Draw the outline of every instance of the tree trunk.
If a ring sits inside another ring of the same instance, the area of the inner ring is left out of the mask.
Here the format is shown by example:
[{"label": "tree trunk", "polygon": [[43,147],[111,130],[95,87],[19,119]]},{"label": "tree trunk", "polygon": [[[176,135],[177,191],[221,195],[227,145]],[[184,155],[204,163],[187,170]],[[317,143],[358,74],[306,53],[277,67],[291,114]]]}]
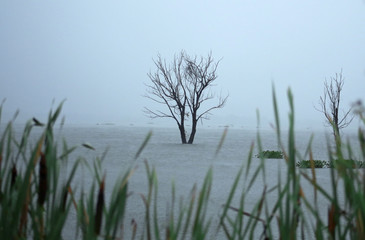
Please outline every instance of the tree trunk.
[{"label": "tree trunk", "polygon": [[187,143],[186,138],[185,130],[184,125],[179,125],[179,127],[181,139],[182,144],[186,144]]},{"label": "tree trunk", "polygon": [[340,130],[339,125],[338,112],[338,108],[335,108],[334,117],[333,122],[334,120],[334,124],[333,128],[334,127],[333,131],[334,135],[334,139],[337,147],[340,147],[341,145]]},{"label": "tree trunk", "polygon": [[188,144],[192,144],[194,140],[196,131],[197,121],[197,120],[193,118],[192,124],[192,128],[189,139]]},{"label": "tree trunk", "polygon": [[338,126],[337,123],[334,127],[333,131],[335,143],[336,145],[336,147],[341,147],[341,140],[340,131]]}]

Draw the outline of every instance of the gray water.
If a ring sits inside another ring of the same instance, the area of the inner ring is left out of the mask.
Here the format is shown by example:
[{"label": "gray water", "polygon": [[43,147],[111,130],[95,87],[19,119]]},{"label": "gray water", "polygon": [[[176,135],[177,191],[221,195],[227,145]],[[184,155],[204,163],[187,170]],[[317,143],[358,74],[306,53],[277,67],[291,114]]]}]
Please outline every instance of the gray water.
[{"label": "gray water", "polygon": [[[223,230],[216,232],[219,216],[222,210],[222,206],[226,201],[235,177],[240,167],[247,164],[250,147],[254,143],[254,155],[258,153],[257,144],[257,134],[259,130],[263,150],[274,150],[278,149],[277,137],[274,130],[242,129],[229,129],[219,154],[215,156],[216,150],[222,136],[224,129],[198,129],[194,145],[181,145],[179,137],[179,133],[176,128],[156,128],[95,125],[97,126],[65,126],[60,130],[55,130],[58,142],[65,138],[69,146],[80,145],[70,158],[71,163],[63,171],[68,172],[73,161],[79,156],[84,157],[91,166],[94,159],[106,153],[101,172],[106,175],[106,197],[109,198],[114,182],[130,167],[136,168],[130,180],[129,190],[131,194],[128,199],[126,215],[124,223],[124,238],[130,240],[132,219],[137,222],[139,232],[143,229],[145,208],[140,194],[147,194],[147,179],[144,161],[147,161],[150,166],[156,168],[158,180],[158,202],[159,222],[162,229],[167,220],[167,210],[171,203],[172,182],[174,182],[178,199],[182,196],[186,202],[193,185],[197,184],[199,190],[209,167],[213,166],[213,184],[209,204],[209,217],[213,218],[209,239],[224,239]],[[286,171],[285,160],[267,159],[266,166],[265,180],[261,175],[247,194],[245,205],[245,211],[251,211],[260,198],[265,186],[269,188],[277,184],[279,174],[284,178]],[[328,156],[327,147],[329,138],[322,132],[316,132],[313,137],[312,148],[314,159],[327,160]],[[86,166],[81,166],[74,182],[79,187],[75,190],[80,193],[82,189],[89,189],[95,178]],[[296,148],[305,160],[310,158],[305,154],[312,132],[302,131],[296,131]],[[67,223],[64,233],[65,239],[74,239],[76,234],[73,230],[76,223],[76,213],[72,212]],[[318,182],[325,187],[330,186],[329,169],[316,169]],[[152,137],[138,159],[134,160],[135,155],[150,130],[152,130]],[[313,189],[302,179],[304,193],[309,200],[313,199]],[[329,204],[324,198],[320,198],[320,209],[325,220]],[[269,204],[274,203],[277,198],[277,194],[274,190],[267,198],[272,200]],[[251,169],[255,169],[261,161],[253,156]],[[88,143],[94,147],[96,151],[81,147],[81,143]],[[238,189],[245,190],[248,183],[242,180]],[[238,193],[231,206],[238,206],[240,191]],[[287,134],[284,130],[282,134],[282,140],[285,146],[287,140]],[[346,137],[352,141],[356,140],[356,136],[351,134]],[[258,228],[257,237],[261,234],[260,226]],[[276,223],[272,230],[277,231]],[[84,195],[89,193],[84,190]]]}]

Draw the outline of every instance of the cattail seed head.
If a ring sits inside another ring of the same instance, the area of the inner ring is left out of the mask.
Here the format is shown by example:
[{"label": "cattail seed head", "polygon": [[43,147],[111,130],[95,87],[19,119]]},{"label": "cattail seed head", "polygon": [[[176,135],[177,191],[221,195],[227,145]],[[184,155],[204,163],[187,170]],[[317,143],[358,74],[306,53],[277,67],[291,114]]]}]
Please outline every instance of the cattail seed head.
[{"label": "cattail seed head", "polygon": [[39,163],[39,180],[38,199],[38,204],[42,207],[46,199],[47,189],[47,168],[45,155],[42,152],[41,154],[41,159]]},{"label": "cattail seed head", "polygon": [[11,181],[11,188],[13,188],[15,184],[17,176],[17,171],[15,163],[12,168]]},{"label": "cattail seed head", "polygon": [[62,207],[62,211],[65,211],[66,207],[67,200],[68,194],[68,188],[66,185],[63,192]]},{"label": "cattail seed head", "polygon": [[97,203],[96,207],[95,222],[95,232],[98,236],[100,233],[102,222],[102,213],[104,205],[104,193],[105,175],[104,177],[100,184],[99,190]]}]

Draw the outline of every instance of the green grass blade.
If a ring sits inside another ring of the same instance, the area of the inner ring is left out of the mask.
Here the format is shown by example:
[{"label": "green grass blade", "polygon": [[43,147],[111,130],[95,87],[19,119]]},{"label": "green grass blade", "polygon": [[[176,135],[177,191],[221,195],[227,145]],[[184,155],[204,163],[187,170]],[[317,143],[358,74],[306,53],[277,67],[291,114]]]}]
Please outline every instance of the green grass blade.
[{"label": "green grass blade", "polygon": [[150,131],[147,135],[142,144],[135,155],[134,159],[136,160],[139,157],[143,150],[146,146],[150,139],[152,135],[152,131]]}]

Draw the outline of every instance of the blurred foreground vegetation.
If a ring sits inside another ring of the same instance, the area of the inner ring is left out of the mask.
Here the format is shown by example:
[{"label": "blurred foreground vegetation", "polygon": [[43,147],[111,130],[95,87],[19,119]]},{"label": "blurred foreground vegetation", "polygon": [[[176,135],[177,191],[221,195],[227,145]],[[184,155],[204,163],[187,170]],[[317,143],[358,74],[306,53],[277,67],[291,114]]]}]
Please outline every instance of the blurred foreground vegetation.
[{"label": "blurred foreground vegetation", "polygon": [[[269,189],[264,185],[261,197],[256,200],[255,207],[249,211],[245,207],[246,194],[261,175],[265,177],[265,156],[259,154],[259,159],[252,158],[255,146],[259,152],[263,152],[259,132],[256,143],[252,145],[249,155],[236,174],[225,202],[221,203],[222,209],[217,217],[218,227],[212,227],[212,220],[207,213],[214,173],[212,167],[207,170],[203,184],[199,187],[193,186],[186,202],[177,202],[174,185],[172,185],[172,207],[165,213],[169,221],[161,223],[158,219],[157,196],[158,188],[156,170],[145,162],[148,191],[140,196],[144,203],[144,223],[133,222],[127,224],[124,219],[128,211],[127,204],[130,195],[129,180],[133,173],[133,167],[128,168],[122,176],[114,182],[111,196],[105,197],[106,176],[101,173],[100,158],[89,166],[95,177],[90,189],[83,189],[87,194],[80,194],[80,186],[74,185],[75,174],[80,166],[88,164],[82,156],[73,162],[67,176],[61,175],[60,167],[68,163],[70,155],[77,147],[69,147],[65,141],[60,144],[55,141],[53,129],[61,111],[62,103],[55,111],[51,111],[47,123],[43,125],[32,119],[25,126],[20,140],[15,139],[12,120],[1,128],[0,151],[0,239],[63,239],[62,234],[71,229],[65,229],[66,223],[70,214],[76,214],[77,224],[73,225],[76,239],[124,239],[122,228],[131,229],[131,239],[208,239],[208,232],[222,232],[226,239],[295,239],[299,238],[334,239],[365,239],[365,175],[363,170],[349,163],[344,157],[362,162],[365,157],[365,137],[363,127],[358,130],[358,141],[361,151],[357,160],[351,146],[338,140],[335,148],[328,146],[328,161],[331,165],[330,172],[331,189],[322,188],[318,183],[315,169],[316,162],[311,155],[311,139],[308,143],[307,154],[310,158],[306,163],[309,170],[297,168],[297,164],[302,161],[296,151],[295,142],[293,96],[288,90],[288,101],[291,109],[289,116],[290,123],[288,141],[286,149],[282,142],[278,109],[273,91],[273,102],[276,119],[276,132],[280,153],[285,160],[287,171],[279,177],[275,186]],[[43,132],[35,145],[30,142],[30,133],[34,127],[41,127]],[[319,198],[325,199],[328,211],[325,217],[319,214]],[[304,193],[302,187],[303,183],[310,184],[313,191],[313,197]],[[151,136],[150,132],[134,157],[137,159]],[[365,126],[364,113],[362,109],[357,114]],[[225,138],[225,132],[216,150],[218,154]],[[240,180],[247,184],[244,190],[238,188]],[[276,192],[276,198],[267,197],[271,192]],[[252,161],[260,161],[259,165],[252,166]],[[233,202],[233,198],[240,199],[239,204]],[[85,143],[82,147],[93,148]],[[179,209],[173,206],[179,204]],[[343,197],[339,192],[345,193]]]}]

